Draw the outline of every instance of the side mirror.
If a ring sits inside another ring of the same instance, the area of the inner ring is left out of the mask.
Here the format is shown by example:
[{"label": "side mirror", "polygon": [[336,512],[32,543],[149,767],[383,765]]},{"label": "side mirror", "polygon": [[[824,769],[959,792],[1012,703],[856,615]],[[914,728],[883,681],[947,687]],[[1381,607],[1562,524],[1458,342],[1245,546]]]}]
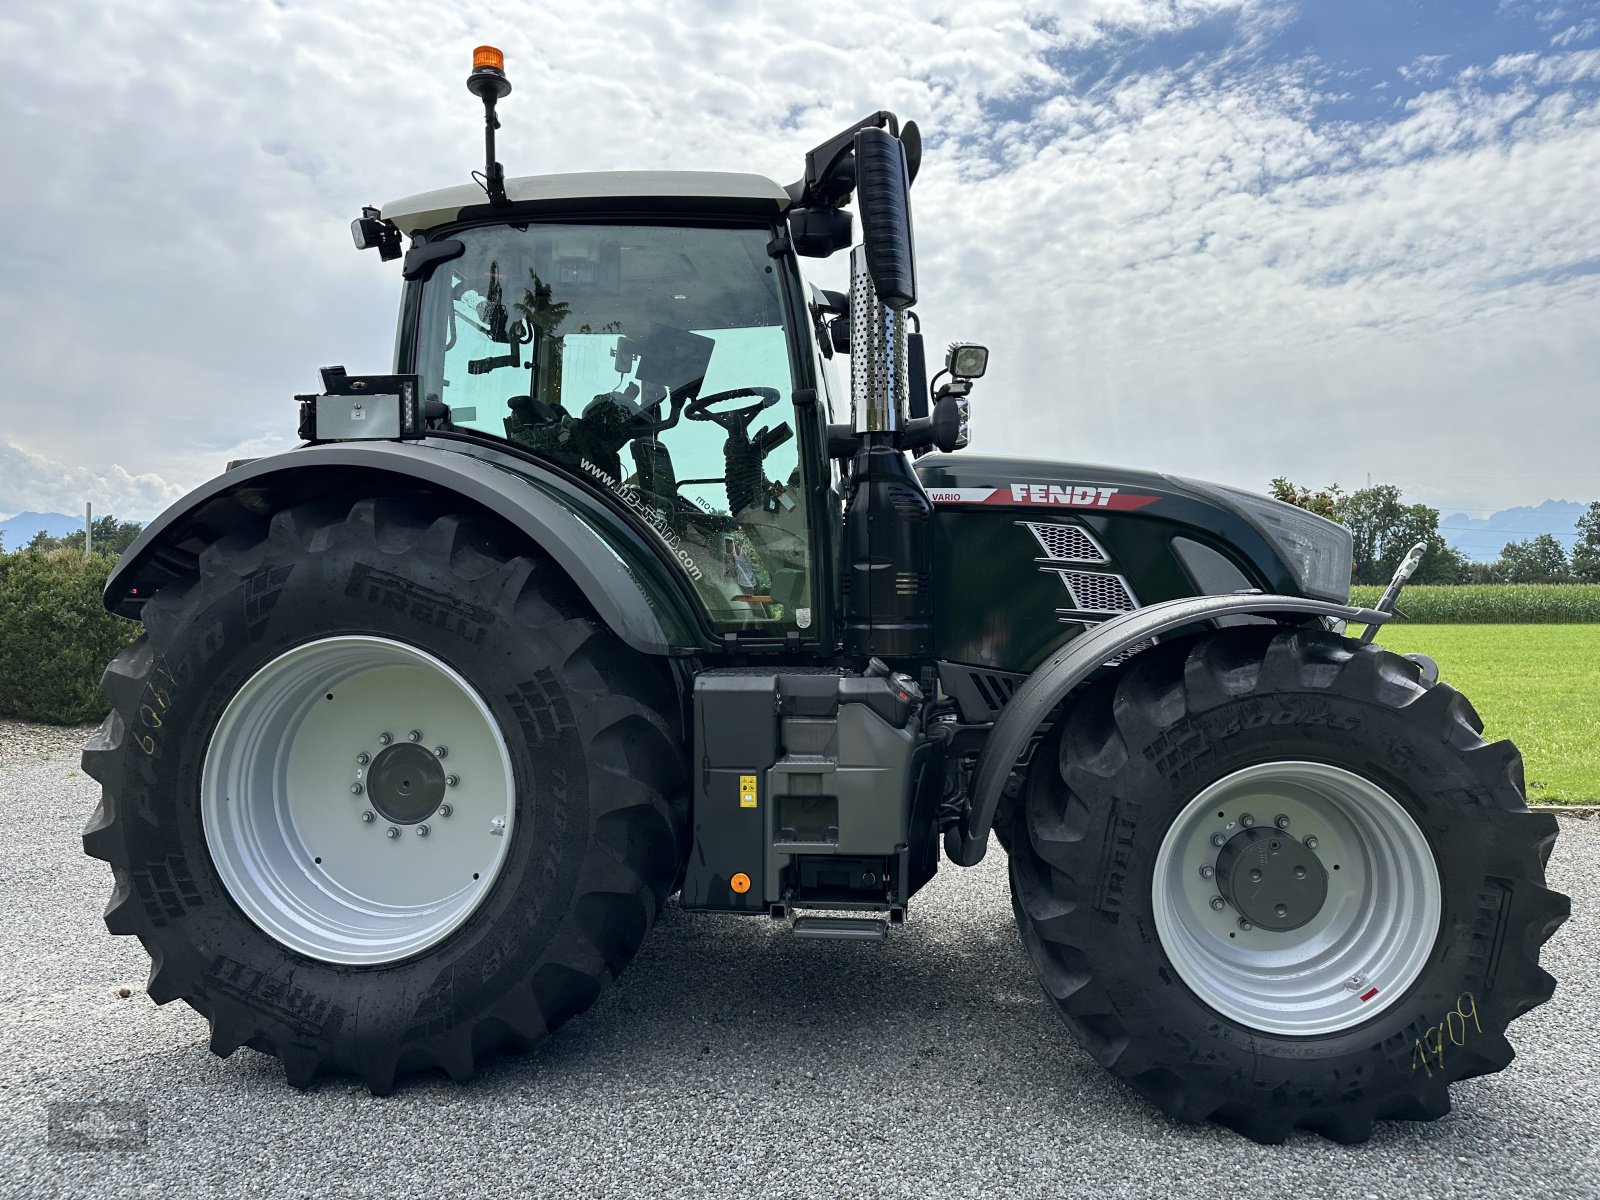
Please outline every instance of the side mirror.
[{"label": "side mirror", "polygon": [[[908,416],[913,420],[928,417],[930,404],[924,340],[923,334],[917,329],[907,334]],[[916,324],[916,316],[912,313],[912,322]]]},{"label": "side mirror", "polygon": [[837,208],[821,207],[790,208],[787,218],[791,240],[796,254],[807,257],[826,258],[836,251],[850,247],[853,236],[853,221],[850,211]]},{"label": "side mirror", "polygon": [[856,131],[854,150],[856,169],[856,204],[861,215],[868,268],[878,299],[893,310],[902,311],[916,303],[916,288],[913,237],[908,193],[910,180],[905,148],[900,138],[881,128],[867,127]]},{"label": "side mirror", "polygon": [[830,320],[827,326],[832,350],[836,353],[850,353],[851,347],[849,318],[845,316],[839,316]]}]

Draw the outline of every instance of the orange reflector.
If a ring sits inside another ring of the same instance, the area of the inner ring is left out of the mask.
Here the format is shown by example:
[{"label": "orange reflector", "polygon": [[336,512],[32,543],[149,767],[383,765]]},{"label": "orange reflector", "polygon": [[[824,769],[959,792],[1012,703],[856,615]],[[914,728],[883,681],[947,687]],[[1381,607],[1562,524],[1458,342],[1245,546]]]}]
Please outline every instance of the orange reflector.
[{"label": "orange reflector", "polygon": [[504,71],[504,56],[501,50],[491,46],[479,46],[474,49],[473,56],[473,69],[476,70],[486,67]]},{"label": "orange reflector", "polygon": [[735,893],[743,895],[749,891],[751,886],[751,881],[748,875],[741,872],[733,875],[730,881],[730,887]]}]

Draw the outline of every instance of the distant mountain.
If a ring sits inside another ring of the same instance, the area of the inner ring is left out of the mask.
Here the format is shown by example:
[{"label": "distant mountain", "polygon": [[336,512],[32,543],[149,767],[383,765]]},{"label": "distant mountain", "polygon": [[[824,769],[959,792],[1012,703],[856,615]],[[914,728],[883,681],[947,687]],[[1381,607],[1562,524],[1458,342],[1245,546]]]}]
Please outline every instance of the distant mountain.
[{"label": "distant mountain", "polygon": [[1512,508],[1496,512],[1486,518],[1475,518],[1463,513],[1452,513],[1441,518],[1439,529],[1447,542],[1469,559],[1480,561],[1496,561],[1507,542],[1527,540],[1544,533],[1553,535],[1569,554],[1577,540],[1576,521],[1589,508],[1586,503],[1561,500],[1546,500],[1537,506]]},{"label": "distant mountain", "polygon": [[56,513],[40,513],[28,511],[0,522],[0,535],[4,536],[0,544],[0,549],[11,551],[25,546],[41,529],[52,537],[60,537],[82,528],[82,516],[75,517]]}]

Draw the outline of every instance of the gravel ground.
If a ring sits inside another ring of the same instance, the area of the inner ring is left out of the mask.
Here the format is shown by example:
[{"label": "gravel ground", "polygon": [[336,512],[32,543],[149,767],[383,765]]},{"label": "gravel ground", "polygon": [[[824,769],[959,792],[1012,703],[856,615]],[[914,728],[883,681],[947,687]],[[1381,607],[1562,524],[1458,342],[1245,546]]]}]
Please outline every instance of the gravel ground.
[{"label": "gravel ground", "polygon": [[[100,922],[110,874],[80,853],[79,832],[96,796],[68,747],[82,734],[0,723],[0,810],[24,816],[0,846],[0,886],[11,912],[0,937],[0,1196],[496,1196],[1065,1196],[1600,1197],[1600,966],[1591,950],[1600,932],[1600,820],[1566,819],[1551,867],[1554,884],[1573,896],[1575,916],[1545,949],[1545,962],[1563,982],[1555,999],[1513,1027],[1520,1058],[1504,1073],[1456,1086],[1454,1114],[1432,1124],[1384,1124],[1368,1145],[1346,1148],[1303,1134],[1281,1147],[1258,1147],[1221,1128],[1184,1126],[1158,1115],[1080,1052],[1038,989],[1014,933],[999,848],[976,870],[946,869],[914,902],[911,922],[881,946],[797,941],[773,923],[667,912],[619,987],[534,1054],[493,1063],[467,1088],[424,1077],[379,1100],[345,1079],[293,1093],[275,1062],[245,1049],[224,1062],[208,1053],[206,1023],[181,1003],[157,1009],[142,991],[148,960],[134,940],[110,938]],[[106,1101],[134,1105],[148,1116],[143,1149],[70,1149],[47,1141],[48,1105]]]}]

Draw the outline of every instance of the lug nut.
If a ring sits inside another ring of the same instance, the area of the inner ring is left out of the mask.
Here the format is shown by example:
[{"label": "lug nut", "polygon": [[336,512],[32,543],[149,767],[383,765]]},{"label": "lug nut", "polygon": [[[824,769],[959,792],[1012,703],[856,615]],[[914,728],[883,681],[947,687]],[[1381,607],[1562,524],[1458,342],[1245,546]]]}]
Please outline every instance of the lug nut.
[{"label": "lug nut", "polygon": [[1275,817],[1274,822],[1275,826],[1280,829],[1287,829],[1290,824],[1290,818],[1286,815],[1281,814]]},{"label": "lug nut", "polygon": [[419,837],[427,837],[431,831],[430,825],[423,823],[416,826],[416,832]]},{"label": "lug nut", "polygon": [[1209,879],[1213,877],[1215,873],[1214,867],[1209,864],[1204,864],[1199,869],[1200,876],[1205,879]]},{"label": "lug nut", "polygon": [[445,781],[447,785],[452,788],[458,786],[460,780],[458,775],[452,773],[447,775]]},{"label": "lug nut", "polygon": [[375,821],[375,812],[368,810],[362,813],[360,819],[365,823],[371,823]]},{"label": "lug nut", "polygon": [[1226,842],[1226,836],[1220,832],[1211,835],[1210,841],[1213,846],[1218,847],[1222,847]]},{"label": "lug nut", "polygon": [[353,795],[359,795],[363,794],[364,788],[360,782],[356,782],[351,784],[350,790]]},{"label": "lug nut", "polygon": [[367,765],[370,761],[370,756],[367,752],[363,751],[356,755],[356,760],[359,765]]},{"label": "lug nut", "polygon": [[413,743],[421,742],[423,736],[420,730],[413,729],[408,734],[408,740]]},{"label": "lug nut", "polygon": [[447,818],[451,816],[454,810],[452,804],[446,803],[440,806],[439,813],[440,817]]},{"label": "lug nut", "polygon": [[394,826],[390,826],[386,832],[386,836],[391,840],[398,839],[401,835],[400,830]]},{"label": "lug nut", "polygon": [[1255,819],[1252,814],[1244,813],[1239,818],[1239,824],[1245,828],[1253,827],[1255,823]]},{"label": "lug nut", "polygon": [[444,745],[440,745],[435,747],[433,752],[437,758],[442,759],[446,758],[448,754],[448,747]]},{"label": "lug nut", "polygon": [[1211,908],[1216,911],[1220,911],[1226,906],[1226,902],[1222,896],[1213,896],[1210,901]]},{"label": "lug nut", "polygon": [[378,739],[381,744],[386,746],[392,743],[394,739],[392,734],[386,731],[380,734]]},{"label": "lug nut", "polygon": [[1318,839],[1314,836],[1307,835],[1303,840],[1303,844],[1309,849],[1315,849],[1318,844]]},{"label": "lug nut", "polygon": [[1251,922],[1241,917],[1238,922],[1238,928],[1242,931],[1249,931],[1253,929]]}]

